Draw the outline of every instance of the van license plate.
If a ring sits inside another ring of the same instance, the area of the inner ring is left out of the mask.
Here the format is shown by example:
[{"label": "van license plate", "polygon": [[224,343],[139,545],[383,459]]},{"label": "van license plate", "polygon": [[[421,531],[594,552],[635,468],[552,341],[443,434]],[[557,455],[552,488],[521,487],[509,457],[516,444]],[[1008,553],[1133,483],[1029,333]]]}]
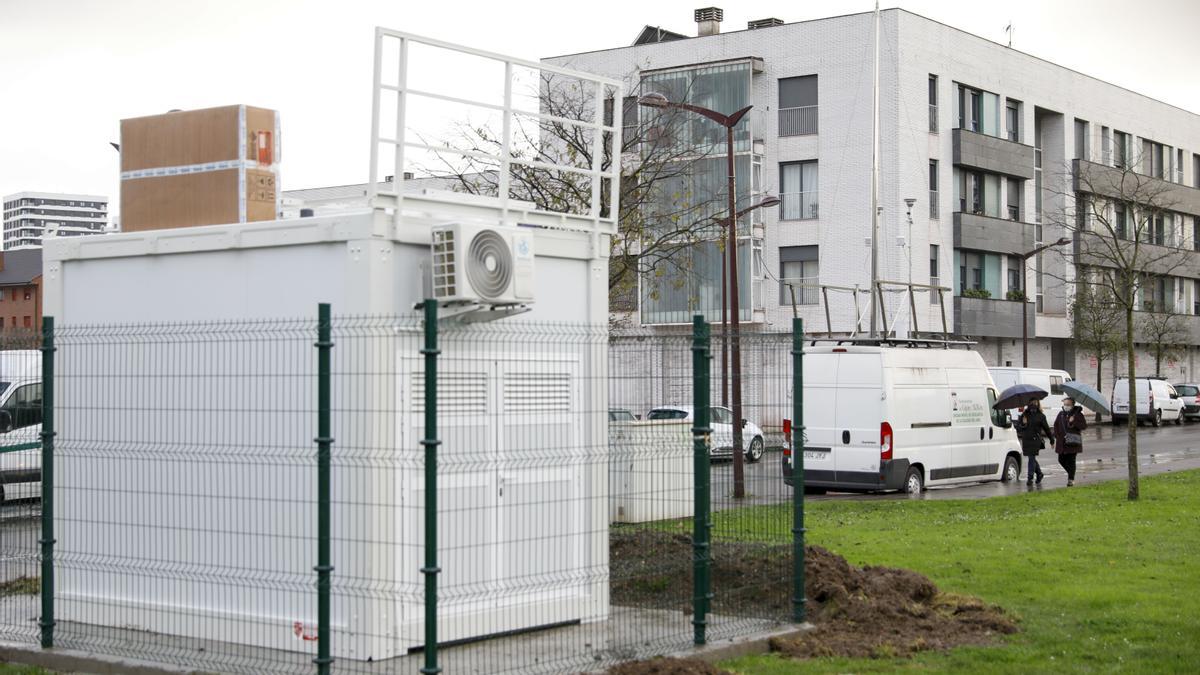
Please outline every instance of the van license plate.
[{"label": "van license plate", "polygon": [[1115,408],[1119,411],[1127,411],[1128,407],[1127,405],[1119,405]]},{"label": "van license plate", "polygon": [[830,453],[830,449],[826,448],[815,448],[813,449],[807,449],[803,452],[805,460],[825,460],[829,458]]}]

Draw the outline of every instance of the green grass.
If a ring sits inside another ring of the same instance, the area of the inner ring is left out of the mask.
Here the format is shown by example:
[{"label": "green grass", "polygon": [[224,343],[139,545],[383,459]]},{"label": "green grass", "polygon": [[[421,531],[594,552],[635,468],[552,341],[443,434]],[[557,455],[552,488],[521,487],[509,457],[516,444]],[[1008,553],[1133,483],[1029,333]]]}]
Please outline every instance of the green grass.
[{"label": "green grass", "polygon": [[[1200,470],[1143,478],[1141,501],[1128,503],[1122,481],[973,501],[930,501],[814,502],[806,508],[807,541],[843,555],[852,563],[904,567],[924,573],[944,590],[972,594],[1010,610],[1019,617],[1022,631],[999,646],[922,654],[912,659],[790,661],[773,655],[741,658],[722,665],[745,675],[805,672],[853,673],[898,671],[995,673],[1078,672],[1147,673],[1200,672]],[[716,529],[757,530],[762,539],[781,540],[778,526],[763,529],[761,524],[777,522],[783,514],[763,513],[780,507],[761,507],[714,514]]]},{"label": "green grass", "polygon": [[52,671],[49,671],[33,666],[8,664],[0,661],[0,675],[50,675]]}]

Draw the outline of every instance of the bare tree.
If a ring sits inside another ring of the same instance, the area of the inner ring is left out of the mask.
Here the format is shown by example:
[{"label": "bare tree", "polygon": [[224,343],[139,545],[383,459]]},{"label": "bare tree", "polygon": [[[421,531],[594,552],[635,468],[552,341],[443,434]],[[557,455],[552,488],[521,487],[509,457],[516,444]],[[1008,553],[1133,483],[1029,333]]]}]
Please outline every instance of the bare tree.
[{"label": "bare tree", "polygon": [[1142,310],[1143,286],[1149,276],[1166,278],[1176,273],[1188,262],[1189,252],[1175,246],[1177,239],[1167,226],[1179,187],[1164,180],[1136,170],[1143,162],[1128,160],[1128,153],[1119,152],[1117,167],[1077,160],[1072,170],[1074,212],[1060,223],[1066,230],[1074,233],[1074,253],[1079,272],[1074,281],[1077,289],[1081,283],[1101,292],[1111,300],[1122,322],[1119,332],[1121,350],[1125,353],[1129,394],[1128,457],[1128,499],[1136,500],[1139,495],[1137,449],[1135,348],[1138,336],[1135,312]]},{"label": "bare tree", "polygon": [[1140,314],[1138,325],[1140,335],[1155,357],[1155,374],[1161,374],[1163,360],[1175,360],[1181,357],[1190,338],[1181,318],[1172,305],[1168,303],[1163,311],[1149,311]]},{"label": "bare tree", "polygon": [[[598,154],[600,170],[608,171],[615,161],[621,166],[617,233],[610,238],[609,299],[614,308],[631,308],[641,280],[643,294],[655,296],[663,283],[681,287],[693,269],[693,251],[698,243],[714,242],[720,251],[724,196],[722,179],[706,185],[707,174],[701,166],[713,153],[687,139],[676,138],[692,128],[676,111],[638,116],[636,97],[604,100],[605,123],[612,124],[614,109],[622,109],[624,121],[620,148],[615,157],[609,132],[597,148],[595,128],[561,120],[593,121],[597,93],[554,75],[543,75],[537,95],[540,112],[556,119],[515,116],[511,122],[509,150],[514,158],[528,162],[513,163],[507,185],[510,198],[531,202],[541,209],[556,212],[587,213],[591,207],[591,177],[545,167],[552,164],[591,168]],[[498,195],[502,181],[493,158],[502,155],[505,135],[496,124],[453,123],[454,138],[443,144],[454,151],[434,153],[434,166],[420,167],[431,174],[453,177],[456,190],[473,194]],[[612,207],[607,188],[601,198],[601,215],[608,216]]]},{"label": "bare tree", "polygon": [[[1103,392],[1103,364],[1106,359],[1114,359],[1122,350],[1122,315],[1116,302],[1106,287],[1087,283],[1087,271],[1083,270],[1077,283],[1071,309],[1073,336],[1080,351],[1096,358],[1096,375],[1097,389]],[[1101,420],[1098,412],[1095,420]],[[1114,363],[1114,376],[1117,371]]]}]

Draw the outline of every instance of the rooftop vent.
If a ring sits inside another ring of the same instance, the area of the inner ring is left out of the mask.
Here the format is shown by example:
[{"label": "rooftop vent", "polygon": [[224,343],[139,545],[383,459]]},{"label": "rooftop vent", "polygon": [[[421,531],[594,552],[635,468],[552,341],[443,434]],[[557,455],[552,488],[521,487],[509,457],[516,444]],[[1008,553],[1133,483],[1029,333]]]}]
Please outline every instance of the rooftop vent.
[{"label": "rooftop vent", "polygon": [[783,25],[784,21],[774,17],[749,21],[747,25],[748,29],[757,29]]},{"label": "rooftop vent", "polygon": [[698,25],[698,36],[707,36],[719,34],[720,30],[720,23],[723,19],[723,9],[716,7],[707,7],[694,10],[694,16],[695,20]]}]

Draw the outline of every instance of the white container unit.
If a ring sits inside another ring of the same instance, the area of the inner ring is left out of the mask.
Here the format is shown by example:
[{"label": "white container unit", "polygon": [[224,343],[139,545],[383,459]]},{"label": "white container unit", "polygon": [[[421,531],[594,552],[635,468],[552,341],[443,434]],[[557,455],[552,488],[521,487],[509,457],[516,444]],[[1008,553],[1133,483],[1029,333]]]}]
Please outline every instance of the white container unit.
[{"label": "white container unit", "polygon": [[610,517],[613,523],[636,523],[690,517],[694,514],[694,455],[691,422],[679,420],[655,420],[651,421],[610,421]]},{"label": "white container unit", "polygon": [[[597,192],[583,213],[550,213],[508,198],[404,191],[405,143],[403,120],[380,120],[380,105],[374,110],[371,186],[375,186],[380,147],[394,151],[397,180],[358,211],[266,222],[45,241],[45,311],[65,331],[58,354],[59,455],[57,464],[58,620],[315,653],[316,609],[315,378],[276,379],[315,364],[314,339],[304,332],[274,343],[268,327],[241,340],[205,340],[193,333],[115,328],[148,322],[189,323],[218,337],[222,322],[311,317],[315,332],[317,303],[330,302],[335,316],[397,316],[393,339],[370,344],[346,339],[332,350],[334,373],[359,372],[334,379],[332,652],[338,658],[378,660],[403,655],[423,643],[423,382],[417,302],[432,291],[434,231],[495,229],[523,262],[523,288],[510,289],[521,305],[490,303],[482,286],[458,290],[441,331],[439,435],[439,640],[455,641],[567,622],[604,620],[608,611],[607,303],[608,247],[616,222],[602,213]],[[542,66],[376,29],[376,95],[419,96],[404,90],[407,54],[417,47],[447,50],[499,62],[503,73]],[[609,93],[621,100],[620,83],[555,69],[599,94],[589,130],[620,148],[620,112],[605,126],[600,108]],[[616,209],[619,175],[596,166],[563,168],[581,175]],[[382,80],[379,60],[389,41],[399,41],[400,76]],[[546,329],[536,349],[523,329],[554,325],[573,330]],[[95,337],[71,340],[70,326],[91,325]],[[496,159],[502,175],[520,160],[505,153]],[[518,108],[506,86],[503,115]]]}]

